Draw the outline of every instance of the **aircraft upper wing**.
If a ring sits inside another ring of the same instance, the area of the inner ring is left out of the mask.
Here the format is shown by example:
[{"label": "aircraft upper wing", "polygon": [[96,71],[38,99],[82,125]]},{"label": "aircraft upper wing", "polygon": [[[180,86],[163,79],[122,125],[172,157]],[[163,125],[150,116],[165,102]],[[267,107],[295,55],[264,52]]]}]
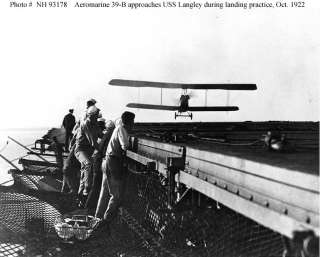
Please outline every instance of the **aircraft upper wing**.
[{"label": "aircraft upper wing", "polygon": [[203,107],[199,106],[197,107],[189,107],[188,110],[191,111],[195,112],[196,111],[236,111],[240,109],[236,106],[213,106]]},{"label": "aircraft upper wing", "polygon": [[134,108],[149,109],[164,110],[168,110],[173,111],[178,110],[179,107],[178,106],[174,106],[158,105],[144,104],[134,103],[130,103],[126,105],[127,107]]},{"label": "aircraft upper wing", "polygon": [[129,80],[117,79],[113,79],[108,83],[111,85],[119,86],[134,87],[147,87],[164,88],[168,88],[197,89],[211,89],[232,90],[256,90],[257,88],[256,84],[194,84],[172,83],[157,82],[143,81]]}]

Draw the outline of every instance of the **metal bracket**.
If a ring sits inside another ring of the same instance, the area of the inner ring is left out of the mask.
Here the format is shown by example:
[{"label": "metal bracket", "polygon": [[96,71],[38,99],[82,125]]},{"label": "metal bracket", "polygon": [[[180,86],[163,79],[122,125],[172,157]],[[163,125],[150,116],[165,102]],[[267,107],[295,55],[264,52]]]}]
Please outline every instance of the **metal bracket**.
[{"label": "metal bracket", "polygon": [[167,157],[167,167],[170,168],[174,168],[180,170],[184,170],[185,164],[185,159],[182,157]]},{"label": "metal bracket", "polygon": [[128,150],[126,153],[126,156],[131,159],[145,166],[148,171],[151,171],[156,169],[156,163],[155,161],[151,159],[138,154]]},{"label": "metal bracket", "polygon": [[167,160],[167,170],[168,186],[167,190],[168,198],[168,207],[171,208],[172,208],[177,201],[176,202],[175,190],[176,185],[175,176],[179,171],[179,170],[183,170],[185,166],[185,159],[182,157],[168,157]]}]

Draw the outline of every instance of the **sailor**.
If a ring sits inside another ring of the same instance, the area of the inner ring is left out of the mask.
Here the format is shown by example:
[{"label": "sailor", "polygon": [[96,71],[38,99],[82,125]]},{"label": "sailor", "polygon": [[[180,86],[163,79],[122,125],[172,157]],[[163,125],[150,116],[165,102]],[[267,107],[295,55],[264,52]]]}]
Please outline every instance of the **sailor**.
[{"label": "sailor", "polygon": [[75,146],[74,153],[75,151],[75,156],[81,165],[80,172],[80,181],[78,193],[79,197],[84,201],[87,196],[89,192],[90,186],[90,176],[92,164],[92,155],[95,149],[98,150],[99,148],[97,140],[101,132],[98,126],[97,120],[99,116],[99,109],[95,105],[88,107],[86,114],[86,118],[80,122],[80,125],[77,131]]},{"label": "sailor", "polygon": [[[101,189],[95,216],[101,219],[98,227],[103,228],[108,227],[110,223],[116,215],[121,202],[124,190],[125,179],[127,174],[124,168],[125,158],[125,153],[129,146],[129,134],[133,128],[135,115],[134,113],[125,111],[122,115],[120,124],[114,129],[106,151],[106,156],[102,163],[102,168],[103,176]],[[106,205],[106,196],[109,192],[110,197],[107,208]]]},{"label": "sailor", "polygon": [[[101,187],[102,177],[102,172],[101,168],[102,160],[105,156],[107,147],[112,134],[115,127],[115,125],[113,121],[109,120],[109,121],[105,123],[105,128],[103,136],[99,143],[99,149],[94,151],[92,158],[93,158],[93,165],[92,169],[93,179],[92,186],[86,202],[85,208],[89,210],[90,213],[92,211],[95,212],[96,207],[99,197]],[[102,119],[99,119],[98,122],[102,122]]]},{"label": "sailor", "polygon": [[96,106],[94,105],[98,102],[94,99],[93,98],[89,99],[86,103],[86,110],[83,115],[83,117],[82,115],[76,124],[73,129],[73,134],[76,134],[77,130],[78,129],[80,125],[80,121],[85,119],[87,115],[87,111],[89,107],[94,106]]},{"label": "sailor", "polygon": [[63,171],[63,183],[61,191],[62,192],[76,193],[78,191],[79,181],[77,183],[77,178],[78,172],[80,168],[80,164],[76,157],[75,156],[75,149],[76,143],[75,145],[77,134],[78,129],[80,126],[80,122],[86,118],[87,114],[86,114],[89,107],[94,106],[95,106],[96,102],[96,100],[92,98],[86,102],[86,111],[84,115],[77,122],[73,129],[72,134],[73,132],[73,137],[70,142],[69,145],[69,149],[70,151],[68,156],[64,164]]},{"label": "sailor", "polygon": [[93,106],[98,102],[94,99],[92,98],[88,100],[87,103],[87,109],[92,106]]},{"label": "sailor", "polygon": [[75,118],[73,114],[74,109],[69,109],[69,113],[64,117],[63,122],[62,124],[65,129],[65,149],[67,153],[69,150],[69,143],[73,135],[72,132],[74,127],[76,123]]}]

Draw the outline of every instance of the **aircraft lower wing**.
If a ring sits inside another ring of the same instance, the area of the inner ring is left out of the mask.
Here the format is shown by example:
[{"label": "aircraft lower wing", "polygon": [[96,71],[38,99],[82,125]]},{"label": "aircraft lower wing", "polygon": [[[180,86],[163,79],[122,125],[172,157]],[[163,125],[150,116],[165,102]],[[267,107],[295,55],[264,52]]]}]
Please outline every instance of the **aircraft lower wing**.
[{"label": "aircraft lower wing", "polygon": [[174,106],[158,105],[144,104],[134,103],[130,103],[126,105],[127,107],[132,108],[150,109],[161,110],[166,110],[173,111],[178,110],[179,107],[178,106]]},{"label": "aircraft lower wing", "polygon": [[256,84],[195,84],[173,83],[158,82],[144,81],[131,80],[117,79],[113,79],[108,83],[111,85],[117,86],[134,87],[145,87],[166,88],[172,88],[193,89],[206,89],[235,90],[256,90],[257,88]]},{"label": "aircraft lower wing", "polygon": [[189,107],[188,110],[193,112],[198,111],[236,111],[240,109],[236,106],[210,106],[208,107]]}]

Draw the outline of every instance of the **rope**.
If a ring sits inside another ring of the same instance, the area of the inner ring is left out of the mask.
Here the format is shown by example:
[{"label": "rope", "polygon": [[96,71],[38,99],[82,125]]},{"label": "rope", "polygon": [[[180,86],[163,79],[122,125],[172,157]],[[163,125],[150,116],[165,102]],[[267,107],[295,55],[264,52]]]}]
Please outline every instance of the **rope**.
[{"label": "rope", "polygon": [[209,139],[211,138],[200,138],[199,140],[205,141],[209,141],[211,143],[226,145],[239,146],[247,146],[254,145],[262,141],[260,139],[249,143],[229,143],[225,142],[213,141]]},{"label": "rope", "polygon": [[24,145],[19,142],[13,138],[9,136],[8,137],[9,139],[17,144],[23,148],[31,152],[32,152],[36,155],[42,160],[46,162],[50,162],[44,158],[39,154],[33,151]]},{"label": "rope", "polygon": [[7,181],[1,183],[0,186],[2,186],[10,182],[14,181],[14,179],[11,179]]}]

